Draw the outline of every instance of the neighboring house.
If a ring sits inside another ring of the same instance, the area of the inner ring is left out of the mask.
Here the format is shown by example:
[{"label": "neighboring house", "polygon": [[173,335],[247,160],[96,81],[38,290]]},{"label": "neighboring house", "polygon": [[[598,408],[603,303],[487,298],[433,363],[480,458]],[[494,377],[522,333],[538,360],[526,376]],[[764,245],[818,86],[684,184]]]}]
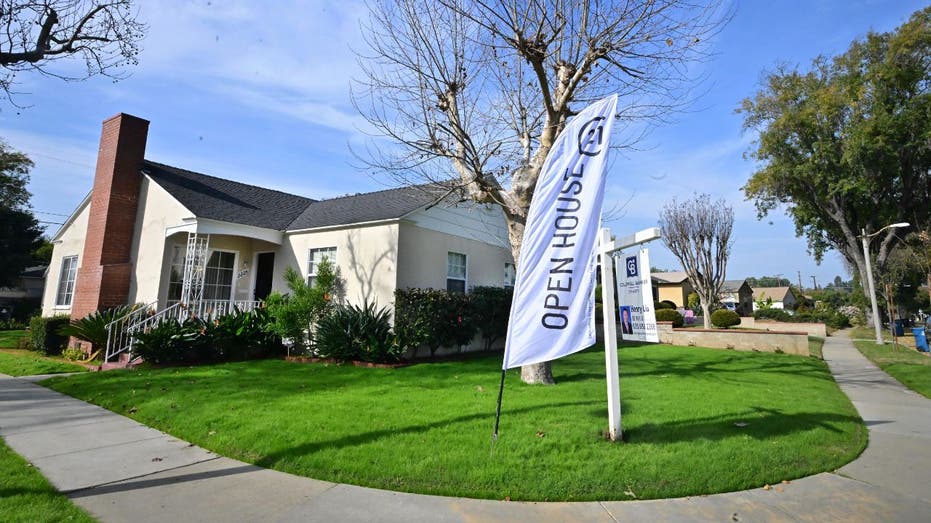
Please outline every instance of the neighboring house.
[{"label": "neighboring house", "polygon": [[678,307],[683,308],[688,306],[688,295],[695,291],[688,280],[687,274],[683,271],[672,272],[651,273],[654,300],[658,302],[666,300],[672,302]]},{"label": "neighboring house", "polygon": [[[96,310],[129,303],[146,303],[159,310],[178,302],[195,288],[205,302],[251,302],[264,299],[271,291],[287,292],[283,275],[290,266],[312,283],[319,263],[326,257],[337,267],[344,284],[344,301],[358,304],[365,300],[391,306],[396,288],[420,287],[465,291],[474,286],[513,284],[513,265],[503,213],[497,207],[443,200],[447,192],[434,185],[399,188],[320,201],[180,169],[144,159],[149,121],[121,113],[104,122],[93,189],[53,238],[54,250],[43,298],[43,315],[69,314],[76,319]],[[311,191],[314,177],[308,177]]]},{"label": "neighboring house", "polygon": [[727,280],[723,283],[719,297],[719,301],[728,309],[737,312],[739,316],[751,316],[754,309],[753,289],[749,285],[746,280]]},{"label": "neighboring house", "polygon": [[19,278],[12,287],[0,287],[0,320],[9,320],[18,307],[26,307],[31,310],[36,305],[29,305],[30,302],[34,304],[42,297],[45,280],[46,266],[27,267],[21,274]]},{"label": "neighboring house", "polygon": [[769,299],[771,302],[770,308],[789,310],[793,310],[798,306],[798,301],[790,287],[758,287],[753,289],[753,311],[758,309],[758,303]]}]

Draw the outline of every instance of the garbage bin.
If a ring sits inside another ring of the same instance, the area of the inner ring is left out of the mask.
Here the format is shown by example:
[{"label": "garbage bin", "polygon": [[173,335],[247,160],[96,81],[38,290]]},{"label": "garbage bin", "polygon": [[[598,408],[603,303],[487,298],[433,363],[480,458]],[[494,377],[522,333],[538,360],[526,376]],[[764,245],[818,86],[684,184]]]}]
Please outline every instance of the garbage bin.
[{"label": "garbage bin", "polygon": [[903,320],[899,319],[895,319],[897,320],[894,320],[894,332],[895,336],[904,336],[904,327]]},{"label": "garbage bin", "polygon": [[929,347],[926,334],[925,329],[920,327],[912,328],[914,336],[917,350],[923,352],[929,352]]}]

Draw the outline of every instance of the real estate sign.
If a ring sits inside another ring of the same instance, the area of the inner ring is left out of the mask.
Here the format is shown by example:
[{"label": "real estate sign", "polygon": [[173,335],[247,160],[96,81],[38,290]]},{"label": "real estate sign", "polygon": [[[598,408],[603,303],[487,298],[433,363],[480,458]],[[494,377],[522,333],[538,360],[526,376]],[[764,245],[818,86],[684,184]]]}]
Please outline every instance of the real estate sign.
[{"label": "real estate sign", "polygon": [[632,341],[659,342],[653,301],[648,249],[641,249],[637,254],[627,254],[621,253],[616,275],[618,304],[620,320],[620,333],[623,340]]}]

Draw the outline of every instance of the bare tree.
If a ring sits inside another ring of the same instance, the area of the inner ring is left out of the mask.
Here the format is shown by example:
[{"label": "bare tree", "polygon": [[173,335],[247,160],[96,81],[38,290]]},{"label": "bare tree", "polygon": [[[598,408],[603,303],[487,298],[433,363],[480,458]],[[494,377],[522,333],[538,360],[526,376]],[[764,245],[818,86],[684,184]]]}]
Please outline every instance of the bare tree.
[{"label": "bare tree", "polygon": [[[404,183],[457,179],[456,190],[473,201],[500,205],[506,218],[512,255],[518,263],[526,216],[545,157],[569,118],[588,103],[612,93],[619,95],[620,145],[632,145],[642,136],[647,123],[658,121],[687,102],[693,84],[688,65],[708,57],[705,41],[722,27],[731,14],[715,0],[706,3],[672,0],[597,1],[593,0],[370,0],[366,37],[367,49],[358,55],[365,76],[354,85],[354,102],[379,137],[358,155],[369,165],[391,174]],[[548,363],[521,368],[524,382],[553,383]]]},{"label": "bare tree", "polygon": [[[136,21],[131,0],[0,0],[0,26],[2,30],[0,41],[0,65],[5,71],[0,76],[0,88],[10,99],[17,74],[24,71],[36,71],[44,75],[70,80],[84,79],[97,74],[120,79],[118,70],[122,65],[136,65],[140,41],[146,28],[144,24]],[[63,69],[52,71],[49,67],[50,63],[77,55],[86,62],[82,72],[67,72]]]},{"label": "bare tree", "polygon": [[731,236],[734,218],[733,209],[722,199],[712,202],[708,194],[702,194],[680,203],[675,199],[665,205],[661,212],[659,222],[662,237],[665,244],[681,263],[695,291],[700,298],[705,328],[710,328],[710,308],[719,298],[720,291],[726,277],[726,267],[732,243]]}]

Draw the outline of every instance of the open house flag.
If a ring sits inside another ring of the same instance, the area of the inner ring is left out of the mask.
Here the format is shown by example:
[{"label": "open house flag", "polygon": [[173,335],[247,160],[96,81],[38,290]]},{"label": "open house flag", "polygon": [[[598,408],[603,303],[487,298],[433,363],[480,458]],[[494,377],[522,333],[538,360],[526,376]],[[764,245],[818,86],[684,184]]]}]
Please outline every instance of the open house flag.
[{"label": "open house flag", "polygon": [[613,120],[616,112],[617,96],[613,95],[589,106],[569,122],[557,139],[545,161],[531,202],[524,233],[507,335],[503,369],[553,360],[588,347],[595,342],[594,290],[595,252],[602,208],[605,182],[605,169]]}]

